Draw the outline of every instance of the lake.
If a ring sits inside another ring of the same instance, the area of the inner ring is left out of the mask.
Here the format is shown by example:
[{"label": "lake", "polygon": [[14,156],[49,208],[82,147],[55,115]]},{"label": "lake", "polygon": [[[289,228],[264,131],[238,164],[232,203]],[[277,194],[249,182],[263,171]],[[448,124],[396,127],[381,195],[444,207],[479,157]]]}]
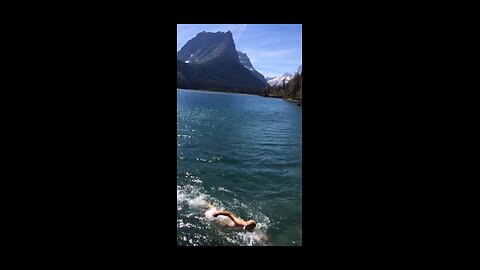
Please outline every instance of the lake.
[{"label": "lake", "polygon": [[249,95],[220,93],[177,89],[177,245],[186,246],[223,246],[227,245],[242,246],[267,245],[260,239],[259,234],[236,229],[220,227],[205,215],[205,205],[211,204],[218,210],[228,210],[244,220],[255,219],[258,230],[269,238],[271,246],[302,245],[302,108],[291,102],[280,99]]}]

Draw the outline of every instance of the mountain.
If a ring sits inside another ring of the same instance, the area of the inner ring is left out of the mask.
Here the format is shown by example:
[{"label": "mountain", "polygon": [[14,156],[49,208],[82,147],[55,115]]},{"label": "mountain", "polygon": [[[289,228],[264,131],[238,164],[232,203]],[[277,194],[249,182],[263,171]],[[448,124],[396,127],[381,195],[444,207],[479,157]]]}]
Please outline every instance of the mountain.
[{"label": "mountain", "polygon": [[199,64],[205,63],[217,58],[228,59],[234,61],[238,59],[238,55],[235,46],[232,35],[230,31],[226,33],[221,32],[209,33],[205,32],[198,33],[196,37],[188,41],[177,54],[177,59],[186,63]]},{"label": "mountain", "polygon": [[285,78],[285,83],[288,83],[294,77],[293,75],[289,73],[286,73],[281,76],[271,77],[267,77],[267,81],[270,86],[281,86],[283,85],[283,81]]},{"label": "mountain", "polygon": [[268,84],[267,80],[265,78],[262,74],[255,70],[248,57],[247,54],[237,50],[239,58],[241,64],[248,69],[258,78],[263,82],[266,84]]},{"label": "mountain", "polygon": [[[240,60],[240,56],[236,49],[232,34],[229,30],[228,32],[218,32],[214,33],[204,32],[199,33],[185,44],[177,54],[177,88],[197,89],[221,91],[227,91],[260,94],[265,90],[268,85],[263,76],[254,70],[248,57],[242,55],[243,65]],[[248,62],[252,70],[245,66]]]}]

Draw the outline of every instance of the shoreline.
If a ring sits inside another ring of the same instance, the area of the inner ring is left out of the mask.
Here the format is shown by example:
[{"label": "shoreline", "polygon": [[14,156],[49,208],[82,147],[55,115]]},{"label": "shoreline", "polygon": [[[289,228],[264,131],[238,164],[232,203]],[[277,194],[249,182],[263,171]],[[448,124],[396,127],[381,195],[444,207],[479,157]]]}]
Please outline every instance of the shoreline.
[{"label": "shoreline", "polygon": [[266,95],[263,97],[278,98],[288,101],[289,102],[291,102],[297,104],[298,106],[302,106],[302,103],[300,101],[288,98],[285,98],[281,96],[271,95]]},{"label": "shoreline", "polygon": [[301,105],[300,101],[291,99],[286,98],[288,99],[284,99],[284,100],[295,103],[296,105],[302,107],[302,103]]},{"label": "shoreline", "polygon": [[207,90],[191,89],[177,88],[177,90],[184,91],[200,92],[207,93],[226,94],[241,95],[258,96],[268,98],[273,98],[282,99],[286,101],[294,103],[298,106],[302,107],[302,104],[297,100],[292,99],[288,98],[284,98],[280,96],[274,96],[258,94],[239,93],[237,92],[219,91]]},{"label": "shoreline", "polygon": [[262,95],[256,94],[241,93],[237,92],[221,91],[208,90],[192,89],[177,88],[177,92],[178,90],[185,91],[202,92],[212,93],[225,94],[230,94],[245,95],[260,96]]}]

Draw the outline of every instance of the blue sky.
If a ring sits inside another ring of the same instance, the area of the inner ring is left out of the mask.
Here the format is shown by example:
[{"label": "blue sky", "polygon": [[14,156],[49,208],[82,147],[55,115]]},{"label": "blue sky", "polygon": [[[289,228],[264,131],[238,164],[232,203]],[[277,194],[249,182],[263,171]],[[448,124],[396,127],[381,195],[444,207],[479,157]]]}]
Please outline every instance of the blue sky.
[{"label": "blue sky", "polygon": [[287,72],[292,73],[296,72],[302,63],[302,24],[200,24],[177,24],[177,53],[186,42],[194,37],[200,32],[204,31],[209,32],[215,32],[220,31],[225,32],[231,30],[237,50],[241,51],[247,54],[251,61],[255,69],[266,77],[278,76]]}]

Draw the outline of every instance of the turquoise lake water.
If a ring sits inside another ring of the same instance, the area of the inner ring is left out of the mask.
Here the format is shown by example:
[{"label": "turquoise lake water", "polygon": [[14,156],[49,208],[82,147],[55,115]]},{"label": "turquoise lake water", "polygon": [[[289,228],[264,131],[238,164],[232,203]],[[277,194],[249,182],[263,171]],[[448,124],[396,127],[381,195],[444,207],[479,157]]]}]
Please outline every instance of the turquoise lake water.
[{"label": "turquoise lake water", "polygon": [[[274,245],[302,245],[302,108],[291,102],[280,99],[249,95],[218,93],[177,89],[177,245]],[[244,220],[254,219],[257,223],[258,232],[254,233],[241,230],[220,227],[206,215],[205,204],[211,204],[218,210],[228,210]],[[266,235],[271,242],[261,241],[260,235]]]}]

